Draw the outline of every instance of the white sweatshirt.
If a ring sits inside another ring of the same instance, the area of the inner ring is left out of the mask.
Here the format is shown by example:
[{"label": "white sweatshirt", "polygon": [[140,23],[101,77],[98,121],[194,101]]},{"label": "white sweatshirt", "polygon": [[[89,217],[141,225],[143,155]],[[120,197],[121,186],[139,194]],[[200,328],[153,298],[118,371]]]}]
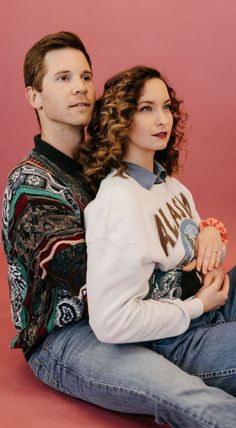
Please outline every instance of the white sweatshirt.
[{"label": "white sweatshirt", "polygon": [[167,177],[165,182],[152,186],[150,190],[144,188],[129,176],[125,178],[115,175],[115,170],[105,178],[102,183],[95,199],[85,209],[86,238],[88,255],[87,276],[87,292],[90,324],[100,342],[119,343],[139,342],[159,339],[179,335],[187,330],[191,319],[198,317],[203,313],[203,305],[200,299],[195,298],[183,301],[177,298],[165,297],[161,299],[146,298],[150,291],[150,285],[149,281],[155,268],[165,272],[177,266],[182,266],[192,258],[194,239],[197,233],[200,219],[195,207],[191,193],[175,178]]}]

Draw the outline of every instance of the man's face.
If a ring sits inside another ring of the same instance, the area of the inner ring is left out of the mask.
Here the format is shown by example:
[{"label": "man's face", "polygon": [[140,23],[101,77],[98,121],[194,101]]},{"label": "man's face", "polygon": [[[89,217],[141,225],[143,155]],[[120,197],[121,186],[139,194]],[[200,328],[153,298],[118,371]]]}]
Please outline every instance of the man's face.
[{"label": "man's face", "polygon": [[45,73],[42,83],[42,91],[36,93],[39,117],[42,129],[53,126],[60,127],[85,127],[90,121],[95,99],[95,91],[93,82],[91,69],[84,54],[79,50],[71,48],[63,48],[50,51],[46,54],[44,61]]}]

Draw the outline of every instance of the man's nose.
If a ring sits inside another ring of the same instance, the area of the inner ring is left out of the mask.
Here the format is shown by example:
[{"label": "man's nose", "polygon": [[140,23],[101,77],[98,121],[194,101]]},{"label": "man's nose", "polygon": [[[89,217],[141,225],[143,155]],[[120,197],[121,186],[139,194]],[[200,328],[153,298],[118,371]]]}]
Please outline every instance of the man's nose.
[{"label": "man's nose", "polygon": [[82,93],[86,93],[87,91],[86,84],[85,86],[85,81],[79,77],[75,79],[73,83],[72,93],[75,94]]}]

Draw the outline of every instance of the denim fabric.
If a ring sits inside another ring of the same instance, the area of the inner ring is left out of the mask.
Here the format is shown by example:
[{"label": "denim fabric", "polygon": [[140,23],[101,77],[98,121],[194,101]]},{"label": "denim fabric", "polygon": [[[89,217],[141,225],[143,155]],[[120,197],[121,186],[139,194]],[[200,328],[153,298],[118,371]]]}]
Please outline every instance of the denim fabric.
[{"label": "denim fabric", "polygon": [[188,330],[182,335],[175,337],[152,342],[151,348],[155,351],[160,353],[188,373],[198,376],[208,385],[220,388],[232,395],[236,397],[236,267],[229,272],[230,280],[230,290],[229,297],[225,305],[220,310],[207,313],[192,321]]},{"label": "denim fabric", "polygon": [[49,335],[43,344],[30,358],[29,365],[37,377],[49,386],[64,393],[112,410],[129,413],[153,415],[157,423],[169,423],[170,426],[180,428],[198,428],[202,427],[235,428],[236,424],[236,399],[219,389],[209,387],[199,378],[186,373],[160,355],[140,344],[118,345],[111,345],[98,342],[87,321],[81,322],[56,330]]}]

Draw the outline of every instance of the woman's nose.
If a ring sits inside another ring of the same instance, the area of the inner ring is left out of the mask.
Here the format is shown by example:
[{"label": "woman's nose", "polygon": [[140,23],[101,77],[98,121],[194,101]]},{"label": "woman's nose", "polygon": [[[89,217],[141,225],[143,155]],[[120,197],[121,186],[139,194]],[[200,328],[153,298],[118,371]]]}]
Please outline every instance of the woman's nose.
[{"label": "woman's nose", "polygon": [[161,109],[157,112],[156,119],[156,123],[157,125],[166,124],[168,120],[167,116],[163,110]]}]

